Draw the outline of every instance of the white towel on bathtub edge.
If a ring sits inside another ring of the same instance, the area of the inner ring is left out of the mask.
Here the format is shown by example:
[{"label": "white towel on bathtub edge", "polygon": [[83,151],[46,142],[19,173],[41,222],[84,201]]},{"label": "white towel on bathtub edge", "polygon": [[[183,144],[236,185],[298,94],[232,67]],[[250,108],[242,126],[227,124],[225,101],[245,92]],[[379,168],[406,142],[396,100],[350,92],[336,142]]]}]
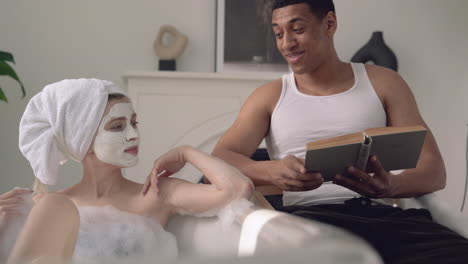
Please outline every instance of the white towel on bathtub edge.
[{"label": "white towel on bathtub edge", "polygon": [[19,148],[30,164],[34,172],[35,177],[45,184],[53,185],[57,183],[59,166],[69,158],[79,162],[83,159],[89,148],[106,106],[109,94],[119,94],[128,95],[125,91],[111,82],[97,79],[86,79],[67,79],[48,85],[30,100],[21,119],[19,129]]}]

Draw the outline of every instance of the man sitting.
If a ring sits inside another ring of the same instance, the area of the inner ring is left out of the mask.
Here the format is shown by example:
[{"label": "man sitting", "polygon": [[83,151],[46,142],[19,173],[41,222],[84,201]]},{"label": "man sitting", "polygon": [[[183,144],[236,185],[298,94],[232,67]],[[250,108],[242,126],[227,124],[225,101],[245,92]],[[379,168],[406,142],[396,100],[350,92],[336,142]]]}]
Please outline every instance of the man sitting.
[{"label": "man sitting", "polygon": [[[385,199],[414,197],[438,191],[445,187],[446,177],[444,163],[433,135],[429,130],[416,168],[396,174],[384,170],[378,158],[374,156],[369,159],[370,171],[375,172],[373,176],[354,167],[349,168],[346,175],[335,175],[333,182],[324,182],[321,173],[306,173],[304,166],[305,146],[306,142],[357,132],[373,127],[421,125],[427,127],[419,111],[411,90],[398,73],[375,65],[351,64],[340,61],[334,47],[334,36],[337,26],[337,20],[333,0],[280,0],[275,3],[272,13],[272,25],[279,51],[287,61],[293,72],[258,88],[247,99],[233,125],[220,140],[212,153],[236,166],[258,185],[274,185],[283,190],[283,205],[279,210],[342,227],[364,238],[376,248],[386,263],[464,263],[468,258],[468,240],[445,227],[433,222],[429,211],[424,210],[393,208]],[[272,161],[254,161],[249,158],[265,138]],[[371,198],[361,198],[353,199],[360,196]]]}]

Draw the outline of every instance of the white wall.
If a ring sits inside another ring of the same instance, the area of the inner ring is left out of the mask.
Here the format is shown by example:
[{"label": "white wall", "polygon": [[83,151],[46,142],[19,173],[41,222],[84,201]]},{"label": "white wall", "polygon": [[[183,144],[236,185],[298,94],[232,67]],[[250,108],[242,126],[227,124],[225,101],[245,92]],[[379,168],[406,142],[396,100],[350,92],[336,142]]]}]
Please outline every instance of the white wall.
[{"label": "white wall", "polygon": [[[121,75],[126,70],[154,70],[158,62],[152,50],[152,44],[159,27],[163,24],[172,24],[189,37],[189,44],[184,54],[177,60],[178,70],[207,72],[214,71],[215,21],[215,0],[154,0],[138,1],[84,0],[75,2],[54,0],[30,1],[22,0],[8,1],[0,1],[0,50],[12,51],[17,61],[16,69],[23,81],[28,92],[26,100],[19,100],[19,90],[14,82],[1,77],[0,82],[10,99],[10,104],[0,103],[0,131],[1,135],[0,162],[0,193],[18,185],[27,186],[32,182],[32,173],[17,148],[18,123],[28,99],[47,84],[64,78],[85,77],[91,76],[111,80],[123,86]],[[465,173],[464,152],[468,115],[468,51],[468,16],[464,15],[468,7],[468,0],[335,0],[340,28],[336,35],[336,46],[341,59],[348,60],[367,41],[374,30],[382,30],[386,41],[398,57],[401,75],[406,79],[415,94],[423,116],[432,129],[438,141],[446,162],[448,174],[448,187],[441,195],[458,206],[461,202],[461,192]],[[65,165],[63,175],[67,180],[62,186],[77,180],[81,172],[78,165]]]},{"label": "white wall", "polygon": [[[6,78],[0,78],[0,83],[10,100],[8,104],[0,102],[0,194],[15,186],[29,186],[34,179],[27,162],[22,156],[17,147],[18,137],[18,123],[29,98],[41,90],[45,85],[65,78],[94,77],[110,80],[120,85],[124,85],[121,76],[126,70],[157,70],[157,59],[153,51],[153,42],[161,25],[170,23],[188,36],[189,42],[186,50],[177,61],[177,69],[184,71],[196,71],[207,72],[214,71],[215,0],[141,0],[137,1],[93,0],[68,1],[54,0],[43,0],[39,1],[19,0],[12,1],[0,0],[0,50],[13,52],[17,63],[15,67],[27,90],[27,99],[20,100],[20,91],[15,83]],[[80,166],[71,162],[65,165],[64,178],[78,179],[81,174]],[[67,181],[62,185],[68,185],[73,181]]]}]

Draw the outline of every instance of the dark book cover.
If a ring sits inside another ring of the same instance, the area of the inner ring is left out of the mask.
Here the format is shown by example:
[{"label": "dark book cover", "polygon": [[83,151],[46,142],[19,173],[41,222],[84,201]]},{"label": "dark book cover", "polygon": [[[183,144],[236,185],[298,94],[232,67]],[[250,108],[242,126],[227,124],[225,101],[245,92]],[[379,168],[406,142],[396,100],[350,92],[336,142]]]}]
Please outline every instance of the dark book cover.
[{"label": "dark book cover", "polygon": [[[306,154],[305,167],[308,172],[321,172],[325,181],[332,181],[334,176],[339,173],[344,173],[349,166],[355,166],[359,156],[366,134],[371,139],[369,156],[376,155],[384,167],[386,171],[413,168],[415,168],[428,130],[421,126],[414,126],[412,127],[390,127],[366,130],[360,137],[360,133],[354,134],[344,140],[344,136],[336,137],[338,143],[334,144],[334,138],[310,143],[309,142]],[[350,143],[345,143],[347,139]]]}]

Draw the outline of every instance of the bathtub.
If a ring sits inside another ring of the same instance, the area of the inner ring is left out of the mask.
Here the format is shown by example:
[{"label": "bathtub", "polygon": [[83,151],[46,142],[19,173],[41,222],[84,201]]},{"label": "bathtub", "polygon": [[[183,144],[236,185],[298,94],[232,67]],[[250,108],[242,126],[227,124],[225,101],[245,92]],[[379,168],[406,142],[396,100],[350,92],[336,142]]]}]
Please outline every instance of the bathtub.
[{"label": "bathtub", "polygon": [[201,218],[190,216],[176,216],[171,219],[168,225],[167,230],[176,236],[179,249],[179,259],[177,263],[230,263],[234,261],[238,263],[345,263],[354,264],[383,263],[376,251],[363,240],[339,228],[271,210],[257,207],[247,213],[238,221],[226,228],[221,225],[217,217],[209,217]]}]

